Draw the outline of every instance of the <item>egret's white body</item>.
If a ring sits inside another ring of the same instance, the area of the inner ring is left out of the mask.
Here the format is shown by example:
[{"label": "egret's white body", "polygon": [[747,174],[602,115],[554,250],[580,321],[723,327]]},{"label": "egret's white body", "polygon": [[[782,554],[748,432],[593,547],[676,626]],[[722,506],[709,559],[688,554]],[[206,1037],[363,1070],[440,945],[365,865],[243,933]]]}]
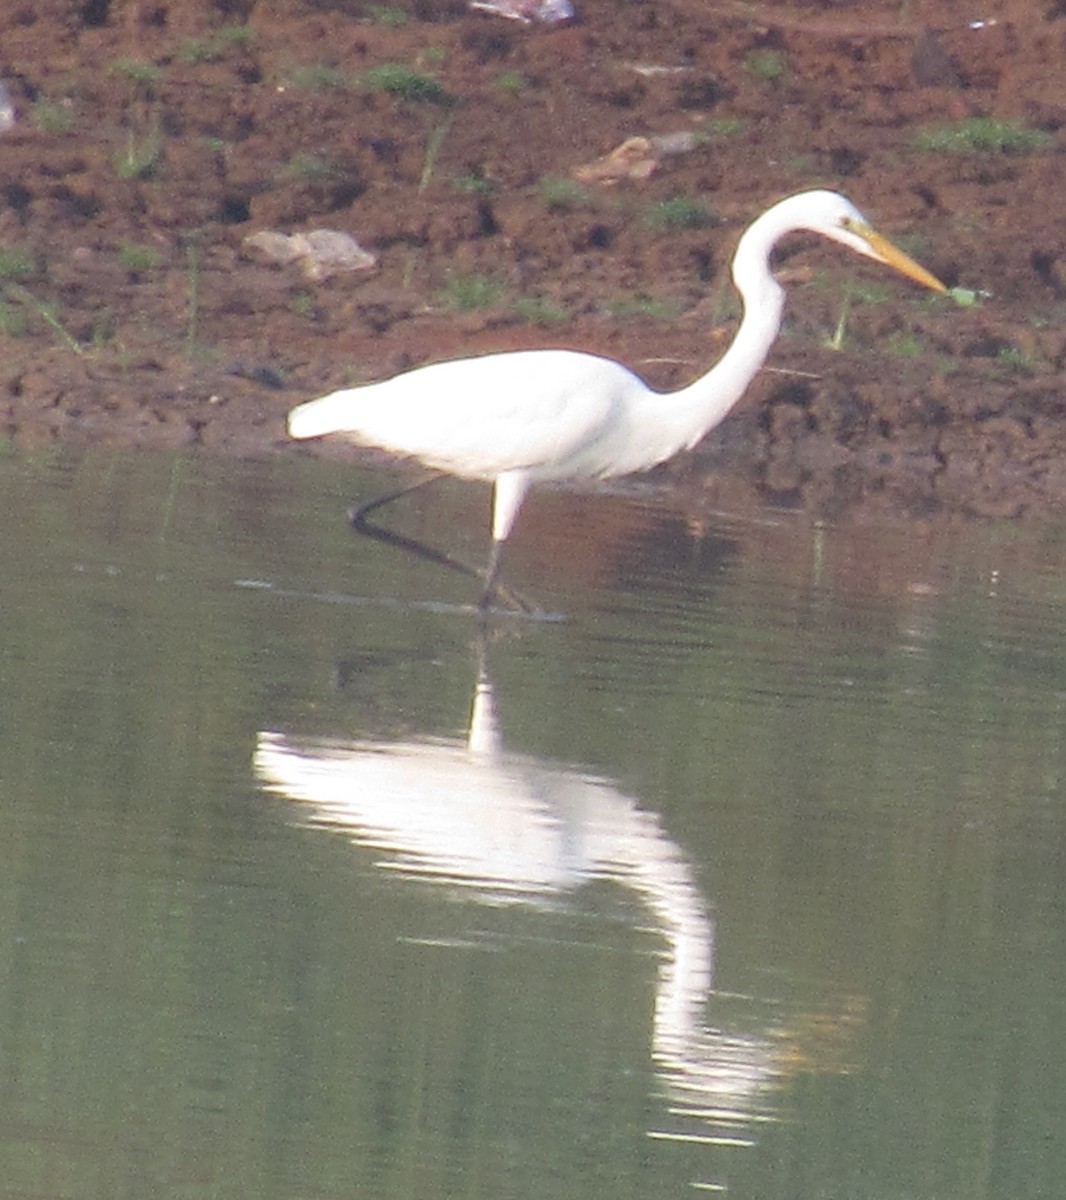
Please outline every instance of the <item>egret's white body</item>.
[{"label": "egret's white body", "polygon": [[781,236],[797,230],[813,231],[893,267],[927,287],[943,291],[945,285],[876,232],[850,201],[835,192],[819,190],[796,194],[772,206],[749,226],[738,243],[732,266],[733,279],[743,301],[743,319],[732,344],[713,368],[690,384],[672,392],[657,392],[619,362],[582,352],[557,349],[520,350],[434,363],[376,383],[338,391],[296,407],[289,415],[288,433],[299,440],[332,434],[416,459],[442,472],[494,482],[492,549],[482,603],[492,599],[501,545],[509,535],[529,487],[535,482],[616,477],[649,468],[692,446],[721,421],[742,395],[763,362],[780,328],[785,293],[770,270],[770,253]]}]

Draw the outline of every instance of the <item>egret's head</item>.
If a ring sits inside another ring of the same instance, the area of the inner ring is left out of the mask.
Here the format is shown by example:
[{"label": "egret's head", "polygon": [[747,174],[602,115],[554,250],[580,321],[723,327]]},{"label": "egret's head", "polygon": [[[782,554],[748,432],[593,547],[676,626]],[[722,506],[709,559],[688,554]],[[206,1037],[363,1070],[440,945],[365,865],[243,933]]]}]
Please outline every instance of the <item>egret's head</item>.
[{"label": "egret's head", "polygon": [[770,252],[779,239],[790,232],[803,230],[817,233],[847,247],[856,252],[890,266],[924,286],[943,293],[948,290],[943,283],[875,230],[859,210],[844,196],[834,191],[819,189],[794,194],[778,202],[756,219],[741,238],[734,260],[733,275],[742,293],[766,275]]},{"label": "egret's head", "polygon": [[863,215],[849,200],[835,192],[819,191],[803,194],[811,203],[812,220],[808,228],[844,245],[857,252],[892,267],[916,282],[936,291],[947,292],[947,288],[941,281],[874,229]]}]

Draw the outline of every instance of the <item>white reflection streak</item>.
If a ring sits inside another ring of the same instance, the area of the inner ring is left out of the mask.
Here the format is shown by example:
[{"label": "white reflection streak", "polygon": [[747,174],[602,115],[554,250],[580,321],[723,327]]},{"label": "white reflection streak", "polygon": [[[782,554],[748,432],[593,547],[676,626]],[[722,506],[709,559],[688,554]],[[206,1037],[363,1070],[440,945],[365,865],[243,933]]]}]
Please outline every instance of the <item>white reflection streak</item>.
[{"label": "white reflection streak", "polygon": [[[253,765],[265,788],[311,807],[310,824],[344,831],[357,843],[386,852],[382,865],[415,877],[469,889],[482,901],[539,904],[592,878],[607,878],[637,892],[653,917],[653,928],[667,943],[657,978],[651,1051],[662,1080],[679,1105],[672,1112],[734,1129],[765,1110],[756,1097],[778,1074],[774,1044],[765,1038],[710,1029],[703,1024],[703,1009],[713,987],[714,925],[681,849],[663,833],[659,819],[603,778],[505,750],[499,732],[491,683],[483,672],[478,679],[467,740],[354,741],[335,738],[295,739],[270,730],[259,734]],[[743,1137],[711,1138],[729,1144],[743,1144]],[[652,1136],[682,1139],[691,1135],[660,1132]]]}]

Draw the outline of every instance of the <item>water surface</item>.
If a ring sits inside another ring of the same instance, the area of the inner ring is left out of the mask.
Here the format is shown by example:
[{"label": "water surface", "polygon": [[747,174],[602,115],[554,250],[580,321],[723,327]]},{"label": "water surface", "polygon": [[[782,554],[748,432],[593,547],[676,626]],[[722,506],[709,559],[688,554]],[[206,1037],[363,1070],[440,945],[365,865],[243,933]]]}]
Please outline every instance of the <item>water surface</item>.
[{"label": "water surface", "polygon": [[[263,464],[101,452],[0,462],[6,624],[0,664],[0,1195],[86,1197],[659,1197],[711,1190],[738,1197],[1019,1198],[1057,1195],[1066,1165],[1063,907],[1064,524],[833,528],[786,513],[691,514],[652,494],[534,497],[509,553],[508,576],[564,621],[501,620],[479,638],[469,580],[350,534],[342,511],[388,479],[298,457]],[[400,505],[389,520],[475,562],[483,553],[488,501],[480,489],[453,484]]]}]

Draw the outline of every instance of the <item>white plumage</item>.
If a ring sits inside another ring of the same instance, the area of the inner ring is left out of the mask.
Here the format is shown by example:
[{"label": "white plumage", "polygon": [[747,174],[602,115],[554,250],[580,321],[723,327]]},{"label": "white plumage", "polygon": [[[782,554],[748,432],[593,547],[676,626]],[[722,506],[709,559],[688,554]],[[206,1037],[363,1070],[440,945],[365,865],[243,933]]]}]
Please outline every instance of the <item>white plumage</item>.
[{"label": "white plumage", "polygon": [[783,235],[796,230],[811,230],[896,269],[925,286],[944,292],[942,283],[875,231],[850,201],[835,192],[819,190],[796,194],[772,206],[749,226],[738,243],[731,272],[743,302],[743,319],[732,344],[712,369],[687,386],[672,392],[654,392],[631,370],[612,360],[571,350],[552,349],[511,351],[431,364],[370,385],[341,390],[296,407],[289,415],[288,432],[296,440],[331,435],[418,459],[441,472],[494,482],[492,546],[481,603],[486,608],[493,600],[501,550],[531,484],[547,480],[600,479],[648,469],[698,442],[737,402],[764,361],[780,327],[784,294],[769,268],[772,247]]}]

